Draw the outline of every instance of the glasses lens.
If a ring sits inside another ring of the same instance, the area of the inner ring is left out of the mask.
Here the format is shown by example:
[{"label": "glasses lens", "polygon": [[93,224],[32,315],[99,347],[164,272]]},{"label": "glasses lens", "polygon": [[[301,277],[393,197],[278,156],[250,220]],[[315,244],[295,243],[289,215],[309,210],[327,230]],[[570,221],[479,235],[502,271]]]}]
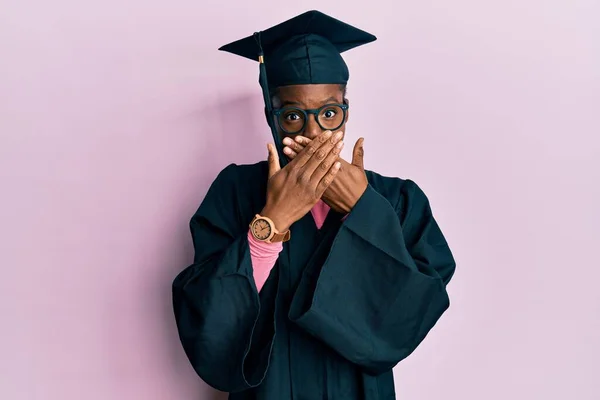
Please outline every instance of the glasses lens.
[{"label": "glasses lens", "polygon": [[328,130],[334,130],[338,128],[343,124],[344,118],[344,110],[340,106],[334,105],[328,105],[321,109],[318,115],[318,121],[321,127]]},{"label": "glasses lens", "polygon": [[300,109],[291,107],[283,108],[282,111],[279,115],[279,124],[282,130],[287,133],[291,134],[300,132],[303,128],[305,124],[306,120],[306,115],[304,111]]}]

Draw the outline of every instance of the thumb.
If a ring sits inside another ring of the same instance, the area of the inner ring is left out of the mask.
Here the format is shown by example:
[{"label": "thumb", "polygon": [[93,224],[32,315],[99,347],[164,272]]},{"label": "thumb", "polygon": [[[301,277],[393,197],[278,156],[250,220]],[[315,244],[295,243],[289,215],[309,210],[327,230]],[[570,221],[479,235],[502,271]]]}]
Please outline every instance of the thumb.
[{"label": "thumb", "polygon": [[364,169],[364,149],[363,145],[364,141],[364,138],[360,137],[357,141],[354,146],[353,152],[352,163],[352,164],[361,168],[362,169]]},{"label": "thumb", "polygon": [[270,178],[277,172],[281,169],[279,161],[279,157],[274,145],[272,143],[268,143],[270,144],[267,144],[268,154],[268,169],[269,173],[268,177]]}]

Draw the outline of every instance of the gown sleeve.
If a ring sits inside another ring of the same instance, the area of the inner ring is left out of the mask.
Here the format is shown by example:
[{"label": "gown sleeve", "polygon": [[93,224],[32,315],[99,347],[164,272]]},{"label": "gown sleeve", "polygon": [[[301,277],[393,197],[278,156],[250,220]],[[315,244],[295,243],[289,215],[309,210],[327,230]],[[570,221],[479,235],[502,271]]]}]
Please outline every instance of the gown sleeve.
[{"label": "gown sleeve", "polygon": [[362,367],[366,373],[376,375],[388,371],[414,351],[450,304],[446,287],[454,272],[455,262],[446,241],[433,217],[427,197],[414,182],[407,180],[404,185],[405,196],[394,206],[369,184],[366,190],[337,232],[330,249],[324,256],[311,259],[302,277],[292,300],[289,316],[300,327],[329,346],[346,359]]},{"label": "gown sleeve", "polygon": [[247,235],[249,221],[245,221],[240,211],[232,165],[222,171],[213,183],[198,210],[191,220],[190,225],[195,252],[194,262],[175,278],[172,289],[174,313],[180,339],[186,354],[198,375],[212,387],[225,392],[237,392],[259,385],[265,377],[275,334],[274,321],[276,287],[269,291],[266,286],[259,296],[254,281]]}]

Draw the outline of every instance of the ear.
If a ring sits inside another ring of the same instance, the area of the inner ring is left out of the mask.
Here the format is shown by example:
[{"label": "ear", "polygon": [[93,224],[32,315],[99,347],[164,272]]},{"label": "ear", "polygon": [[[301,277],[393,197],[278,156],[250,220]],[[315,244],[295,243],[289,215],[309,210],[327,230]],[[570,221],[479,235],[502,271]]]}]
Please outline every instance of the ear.
[{"label": "ear", "polygon": [[275,128],[279,137],[280,141],[284,138],[283,137],[282,133],[277,127],[274,120],[273,119],[269,114],[266,107],[264,109],[265,118],[270,128],[272,128],[271,123],[275,124],[274,125],[273,128]]},{"label": "ear", "polygon": [[[344,123],[346,124],[348,122],[350,114],[350,109],[349,107],[346,111],[346,119]],[[345,104],[349,106],[350,104],[349,100],[345,98],[344,101]]]}]

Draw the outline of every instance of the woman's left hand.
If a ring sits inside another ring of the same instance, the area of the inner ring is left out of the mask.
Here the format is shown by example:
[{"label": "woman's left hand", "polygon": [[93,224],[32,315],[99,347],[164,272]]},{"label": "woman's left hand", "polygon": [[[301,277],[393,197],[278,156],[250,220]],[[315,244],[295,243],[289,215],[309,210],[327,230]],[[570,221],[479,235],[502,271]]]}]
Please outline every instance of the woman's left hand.
[{"label": "woman's left hand", "polygon": [[[364,139],[360,138],[354,145],[352,163],[349,163],[340,157],[341,167],[333,181],[322,196],[322,200],[334,210],[340,213],[349,213],[353,208],[367,188],[368,182],[364,169]],[[284,153],[292,160],[311,140],[303,136],[297,135],[293,140],[288,137],[284,138]]]}]

